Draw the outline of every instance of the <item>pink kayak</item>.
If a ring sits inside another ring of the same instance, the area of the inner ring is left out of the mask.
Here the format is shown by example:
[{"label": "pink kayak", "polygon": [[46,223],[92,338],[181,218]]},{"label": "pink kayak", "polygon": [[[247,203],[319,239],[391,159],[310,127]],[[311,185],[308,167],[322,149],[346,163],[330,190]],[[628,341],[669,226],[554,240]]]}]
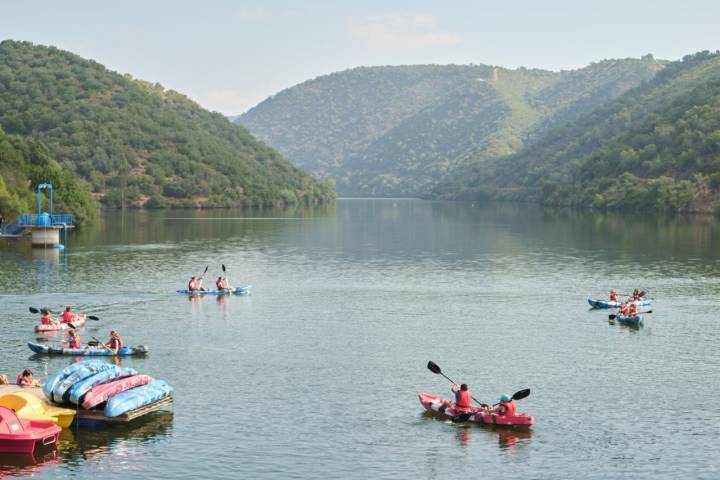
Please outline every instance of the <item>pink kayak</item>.
[{"label": "pink kayak", "polygon": [[0,453],[33,453],[37,445],[57,445],[58,438],[61,428],[54,423],[23,419],[18,418],[14,411],[5,407],[0,407]]},{"label": "pink kayak", "polygon": [[106,401],[111,397],[119,393],[132,388],[150,383],[154,380],[151,376],[142,374],[121,378],[111,382],[95,386],[84,395],[84,399],[81,405],[84,409],[90,409]]},{"label": "pink kayak", "polygon": [[35,326],[35,332],[42,332],[62,330],[66,330],[71,326],[74,328],[78,328],[84,326],[86,319],[86,315],[78,315],[75,320],[70,323],[64,323],[44,325],[42,324]]},{"label": "pink kayak", "polygon": [[438,415],[452,420],[460,418],[464,421],[470,421],[476,423],[503,426],[529,426],[534,424],[534,419],[531,415],[522,414],[511,416],[487,412],[483,407],[475,407],[461,408],[455,407],[452,401],[441,397],[429,394],[422,393],[418,395],[421,403],[427,410]]}]

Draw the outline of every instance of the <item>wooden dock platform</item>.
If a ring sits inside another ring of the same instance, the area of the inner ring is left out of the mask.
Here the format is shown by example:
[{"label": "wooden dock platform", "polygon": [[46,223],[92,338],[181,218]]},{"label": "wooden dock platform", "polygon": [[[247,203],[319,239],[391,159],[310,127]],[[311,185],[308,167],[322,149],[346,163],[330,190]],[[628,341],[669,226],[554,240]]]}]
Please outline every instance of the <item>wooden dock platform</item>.
[{"label": "wooden dock platform", "polygon": [[[77,408],[76,419],[80,422],[84,421],[114,423],[127,423],[135,419],[143,416],[151,412],[163,409],[169,406],[173,403],[173,396],[168,396],[157,401],[139,408],[117,417],[108,417],[104,415],[103,411],[94,409],[88,410]],[[22,387],[15,385],[0,385],[0,396],[4,394],[19,390],[31,393],[46,401],[51,405],[68,408],[72,408],[74,406],[68,406],[58,405],[46,399],[41,387]]]}]

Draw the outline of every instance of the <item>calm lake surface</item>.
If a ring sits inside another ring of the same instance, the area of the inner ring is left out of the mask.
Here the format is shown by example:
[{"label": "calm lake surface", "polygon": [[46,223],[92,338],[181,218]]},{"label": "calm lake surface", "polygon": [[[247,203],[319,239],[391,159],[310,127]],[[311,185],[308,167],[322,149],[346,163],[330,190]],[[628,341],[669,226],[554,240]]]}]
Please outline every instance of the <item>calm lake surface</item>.
[{"label": "calm lake surface", "polygon": [[[713,217],[666,218],[543,210],[529,206],[478,206],[410,200],[344,200],[332,207],[307,210],[107,212],[99,226],[70,234],[66,253],[34,251],[27,247],[0,241],[0,321],[3,326],[0,371],[14,376],[28,366],[42,379],[73,361],[69,358],[33,356],[25,344],[38,338],[28,306],[70,306],[101,317],[81,331],[83,342],[117,328],[127,343],[149,345],[148,357],[123,359],[121,363],[169,382],[175,389],[175,404],[168,413],[155,414],[128,426],[63,432],[58,456],[36,466],[1,466],[0,474],[49,478],[183,478],[192,479],[261,478],[501,478],[505,479],[612,478],[720,478],[720,397],[720,227]],[[424,415],[416,394],[423,392],[449,395],[449,382],[425,369],[429,359],[439,364],[450,378],[469,383],[475,397],[493,404],[499,395],[531,387],[532,394],[517,406],[536,417],[536,424],[528,433],[453,424]],[[605,297],[612,287],[626,293],[637,285],[656,299],[643,327],[636,329],[607,323],[608,310],[588,311],[587,296]],[[173,292],[209,265],[208,283],[218,276],[224,262],[233,285],[253,284],[251,297],[189,299]]]}]

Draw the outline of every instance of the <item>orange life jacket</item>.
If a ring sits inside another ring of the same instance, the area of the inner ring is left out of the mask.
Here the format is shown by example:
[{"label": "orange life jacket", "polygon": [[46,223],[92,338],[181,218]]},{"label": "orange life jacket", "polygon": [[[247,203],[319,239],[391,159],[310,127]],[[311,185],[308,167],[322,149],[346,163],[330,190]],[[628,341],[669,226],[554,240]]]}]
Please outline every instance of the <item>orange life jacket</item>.
[{"label": "orange life jacket", "polygon": [[517,411],[515,402],[513,401],[509,401],[511,402],[501,402],[500,405],[500,410],[499,415],[506,416],[515,416]]},{"label": "orange life jacket", "polygon": [[467,408],[472,406],[471,399],[471,395],[469,390],[459,390],[455,393],[456,397],[456,401],[455,403],[457,407],[463,408]]}]

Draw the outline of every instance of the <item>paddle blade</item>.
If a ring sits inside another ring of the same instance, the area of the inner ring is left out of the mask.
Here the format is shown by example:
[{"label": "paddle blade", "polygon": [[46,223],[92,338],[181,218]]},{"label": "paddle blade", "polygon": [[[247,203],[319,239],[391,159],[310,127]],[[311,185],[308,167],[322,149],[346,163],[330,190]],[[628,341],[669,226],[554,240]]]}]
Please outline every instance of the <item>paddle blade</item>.
[{"label": "paddle blade", "polygon": [[439,366],[433,362],[431,361],[429,361],[427,365],[427,368],[431,371],[436,374],[441,374],[441,370]]},{"label": "paddle blade", "polygon": [[91,320],[98,321],[100,320],[99,317],[93,315],[89,315],[85,318],[87,318]]},{"label": "paddle blade", "polygon": [[528,397],[530,394],[530,389],[524,389],[522,390],[517,392],[512,396],[513,400],[519,400]]},{"label": "paddle blade", "polygon": [[36,308],[34,307],[29,307],[29,310],[30,312],[36,314],[41,312]]},{"label": "paddle blade", "polygon": [[226,272],[226,268],[225,264],[222,264],[222,270],[224,274]]},{"label": "paddle blade", "polygon": [[609,320],[615,320],[616,316],[616,314],[609,314],[608,317]]},{"label": "paddle blade", "polygon": [[206,265],[205,269],[204,270],[203,275],[205,275],[207,273],[209,266]]}]

